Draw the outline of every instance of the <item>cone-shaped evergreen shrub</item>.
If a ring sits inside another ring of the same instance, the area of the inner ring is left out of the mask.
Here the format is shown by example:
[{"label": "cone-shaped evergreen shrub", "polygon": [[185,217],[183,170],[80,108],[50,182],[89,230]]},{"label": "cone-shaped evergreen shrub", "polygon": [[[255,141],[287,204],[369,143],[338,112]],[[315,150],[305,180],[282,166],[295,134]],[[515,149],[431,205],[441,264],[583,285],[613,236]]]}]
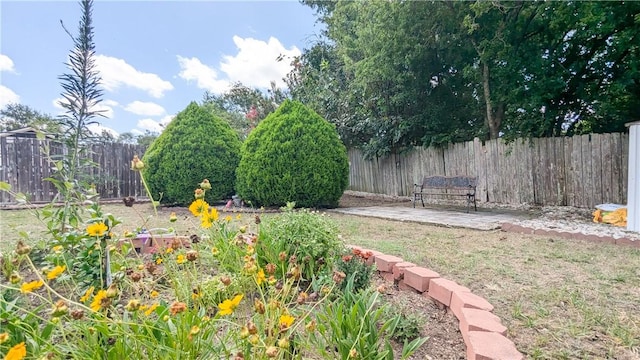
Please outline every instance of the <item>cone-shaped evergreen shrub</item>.
[{"label": "cone-shaped evergreen shrub", "polygon": [[187,205],[194,201],[194,191],[203,179],[208,179],[212,188],[206,192],[206,200],[210,202],[228,197],[233,194],[236,167],[239,161],[241,143],[237,135],[228,124],[193,101],[171,121],[159,137],[150,145],[143,158],[145,165],[144,175],[153,194],[163,193],[161,203]]},{"label": "cone-shaped evergreen shrub", "polygon": [[292,201],[299,207],[335,207],[348,184],[348,160],[345,147],[339,138],[334,126],[310,109],[298,102],[287,100],[279,108],[264,119],[249,135],[242,147],[240,163],[238,167],[236,187],[239,195],[246,201],[251,201],[254,206],[281,206]]}]

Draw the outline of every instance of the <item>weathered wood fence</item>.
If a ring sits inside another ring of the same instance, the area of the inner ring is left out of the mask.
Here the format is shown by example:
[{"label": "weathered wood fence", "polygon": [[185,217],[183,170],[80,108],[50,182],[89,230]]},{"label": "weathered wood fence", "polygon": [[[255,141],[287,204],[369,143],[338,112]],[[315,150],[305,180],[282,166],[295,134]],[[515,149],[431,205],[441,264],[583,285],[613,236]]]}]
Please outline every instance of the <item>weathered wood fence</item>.
[{"label": "weathered wood fence", "polygon": [[420,182],[424,175],[463,175],[478,176],[477,201],[513,204],[563,205],[590,208],[602,203],[627,204],[628,135],[622,133],[592,134],[572,137],[538,138],[530,140],[520,140],[507,144],[501,139],[491,140],[484,143],[477,139],[468,142],[453,144],[445,148],[416,148],[406,153],[370,160],[364,160],[362,152],[356,149],[349,149],[350,169],[350,190],[400,196],[410,196],[415,182]]},{"label": "weathered wood fence", "polygon": [[[52,201],[57,193],[56,189],[50,182],[42,179],[52,176],[52,165],[49,160],[67,153],[67,149],[59,143],[49,140],[2,137],[0,141],[0,181],[10,183],[13,192],[21,192],[27,195],[29,201],[35,203]],[[139,145],[123,144],[97,144],[87,147],[84,151],[84,156],[94,162],[97,166],[83,168],[82,180],[87,183],[96,185],[96,189],[102,199],[113,199],[131,195],[132,196],[145,195],[145,190],[138,173],[130,170],[130,162],[134,155],[142,156],[145,148]],[[0,192],[0,204],[14,203],[15,199],[6,192]],[[50,156],[46,156],[43,152],[44,146],[48,146]]]}]

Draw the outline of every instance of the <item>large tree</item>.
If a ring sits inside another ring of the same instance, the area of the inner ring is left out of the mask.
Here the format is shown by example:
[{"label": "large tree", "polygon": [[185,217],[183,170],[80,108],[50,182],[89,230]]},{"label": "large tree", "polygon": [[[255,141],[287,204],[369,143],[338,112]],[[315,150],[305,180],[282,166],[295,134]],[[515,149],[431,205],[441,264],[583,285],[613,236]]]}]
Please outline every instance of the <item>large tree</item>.
[{"label": "large tree", "polygon": [[27,105],[15,103],[5,106],[0,112],[0,131],[9,131],[27,127],[31,127],[40,130],[44,132],[57,134],[62,130],[59,122],[51,116],[34,109]]}]

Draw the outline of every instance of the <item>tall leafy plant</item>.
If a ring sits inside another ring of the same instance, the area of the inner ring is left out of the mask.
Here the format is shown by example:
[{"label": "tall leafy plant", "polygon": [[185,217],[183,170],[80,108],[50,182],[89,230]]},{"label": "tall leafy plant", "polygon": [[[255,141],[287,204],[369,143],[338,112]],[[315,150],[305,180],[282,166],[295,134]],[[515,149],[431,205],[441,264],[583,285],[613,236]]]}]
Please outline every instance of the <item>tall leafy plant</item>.
[{"label": "tall leafy plant", "polygon": [[51,159],[55,172],[53,177],[47,179],[58,189],[58,195],[54,201],[63,201],[65,206],[54,212],[54,221],[50,223],[49,229],[55,232],[58,228],[61,232],[69,225],[76,227],[80,221],[79,207],[77,205],[86,199],[86,184],[82,184],[80,177],[83,167],[94,166],[92,162],[83,155],[83,147],[90,136],[89,125],[96,123],[95,117],[102,115],[96,106],[101,102],[102,91],[98,88],[101,79],[95,65],[95,45],[93,39],[92,10],[93,1],[89,0],[84,0],[80,3],[82,10],[82,15],[79,25],[78,35],[74,36],[61,22],[63,28],[73,41],[74,47],[71,51],[67,62],[68,72],[59,77],[63,91],[61,95],[63,99],[58,103],[65,109],[65,113],[58,118],[64,130],[63,140],[68,150],[68,153]]}]

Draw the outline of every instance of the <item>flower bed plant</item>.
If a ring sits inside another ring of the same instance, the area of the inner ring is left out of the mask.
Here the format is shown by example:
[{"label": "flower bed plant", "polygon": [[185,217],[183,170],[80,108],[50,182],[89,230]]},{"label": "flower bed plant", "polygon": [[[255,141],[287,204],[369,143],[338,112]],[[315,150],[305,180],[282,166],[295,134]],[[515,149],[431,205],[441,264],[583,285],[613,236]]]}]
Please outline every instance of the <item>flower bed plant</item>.
[{"label": "flower bed plant", "polygon": [[405,344],[400,354],[393,354],[391,339],[400,327],[402,318],[388,309],[368,283],[371,270],[356,254],[349,253],[339,240],[335,225],[322,214],[306,210],[295,211],[289,206],[282,214],[264,220],[258,215],[248,218],[221,214],[204,200],[203,188],[189,209],[195,217],[184,220],[196,224],[187,244],[179,239],[156,246],[150,253],[139,253],[118,234],[118,221],[94,204],[89,209],[90,219],[33,248],[21,242],[11,254],[5,254],[1,268],[6,281],[0,283],[0,355],[8,359],[38,358],[57,359],[316,359],[383,359],[406,358],[427,339],[419,338]]}]

